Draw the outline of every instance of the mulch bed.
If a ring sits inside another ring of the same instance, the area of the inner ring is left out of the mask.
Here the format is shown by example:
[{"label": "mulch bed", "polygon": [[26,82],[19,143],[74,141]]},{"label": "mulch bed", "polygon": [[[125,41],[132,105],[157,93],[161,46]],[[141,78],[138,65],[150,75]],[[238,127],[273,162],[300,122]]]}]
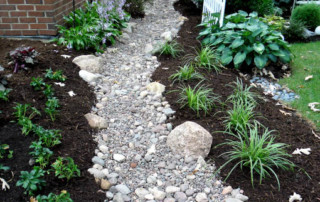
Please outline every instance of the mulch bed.
[{"label": "mulch bed", "polygon": [[[10,150],[14,151],[12,159],[1,159],[0,163],[10,167],[10,171],[5,173],[1,172],[0,177],[9,180],[10,190],[0,192],[0,201],[29,201],[29,198],[23,194],[23,188],[15,186],[20,175],[20,171],[29,171],[33,169],[28,163],[31,156],[28,154],[31,150],[29,148],[31,142],[38,139],[33,135],[25,136],[21,134],[21,127],[14,123],[15,118],[12,114],[15,103],[30,104],[38,109],[42,112],[42,116],[33,119],[33,123],[40,125],[47,129],[58,129],[62,131],[62,143],[52,148],[54,155],[51,160],[54,161],[58,156],[67,157],[72,157],[81,171],[81,177],[71,179],[68,183],[66,180],[55,178],[53,172],[45,177],[47,184],[44,189],[36,194],[47,194],[51,192],[57,194],[64,190],[68,191],[74,201],[104,201],[105,195],[99,192],[99,187],[92,176],[86,170],[92,166],[91,158],[94,156],[94,151],[96,146],[92,136],[92,131],[83,115],[89,113],[95,101],[95,96],[93,91],[86,82],[81,79],[78,74],[79,68],[72,63],[72,59],[76,56],[87,52],[71,52],[61,47],[56,47],[51,44],[47,44],[37,41],[0,39],[0,64],[6,68],[5,72],[0,74],[11,74],[13,69],[9,67],[6,56],[8,52],[22,45],[34,47],[41,55],[38,57],[39,63],[27,71],[21,70],[8,79],[8,88],[12,89],[9,102],[0,101],[0,109],[2,112],[0,115],[0,144],[9,144]],[[50,118],[44,113],[46,99],[41,92],[34,91],[30,84],[31,78],[39,76],[44,78],[45,70],[52,67],[52,70],[62,70],[67,79],[65,88],[54,85],[52,81],[45,80],[45,82],[52,85],[56,96],[59,100],[61,105],[59,114],[56,121],[52,122]],[[67,92],[72,90],[77,95],[71,98]],[[67,60],[60,56],[63,54],[73,56]]]},{"label": "mulch bed", "polygon": [[[251,185],[250,176],[248,170],[241,171],[240,168],[234,171],[227,181],[234,188],[240,187],[244,190],[244,194],[250,198],[249,201],[261,201],[265,202],[288,201],[290,195],[295,192],[301,195],[304,201],[320,201],[320,173],[319,169],[320,165],[320,140],[316,138],[312,132],[312,127],[296,113],[283,108],[280,106],[276,106],[276,102],[269,97],[264,96],[269,101],[260,100],[256,112],[262,116],[257,120],[270,129],[275,131],[277,136],[276,141],[286,143],[291,146],[286,150],[291,153],[297,148],[311,148],[311,154],[307,156],[294,155],[291,159],[297,166],[293,172],[287,171],[276,170],[281,184],[281,191],[278,190],[276,179],[272,178],[264,180],[260,186],[256,180],[254,189]],[[166,98],[176,112],[176,118],[170,121],[176,126],[186,121],[193,121],[199,124],[209,131],[213,137],[213,147],[207,160],[213,160],[218,168],[227,160],[222,157],[218,157],[222,152],[229,151],[227,147],[213,148],[218,144],[223,142],[231,136],[221,133],[214,133],[217,131],[223,131],[224,127],[222,123],[223,119],[226,115],[226,108],[219,107],[212,111],[211,115],[204,116],[197,118],[196,113],[186,108],[180,109],[180,105],[176,103],[178,96],[178,92],[169,92],[177,89],[180,85],[177,83],[173,84],[167,77],[176,72],[183,62],[183,56],[176,59],[164,56],[159,57],[161,65],[153,74],[152,79],[161,83],[167,86],[166,91]],[[192,4],[186,4],[181,0],[174,7],[189,19],[182,27],[178,35],[177,41],[184,46],[185,54],[195,53],[193,47],[199,47],[200,45],[196,38],[200,30],[197,26],[201,20],[201,11],[196,9]],[[214,89],[214,93],[220,95],[223,103],[232,92],[232,89],[226,85],[234,81],[240,76],[236,70],[228,68],[219,74],[202,70],[199,71],[207,78],[204,83]],[[220,175],[224,179],[227,175],[232,165],[223,169]],[[292,116],[284,116],[279,109],[292,113]],[[189,82],[185,85],[195,86],[198,82]],[[303,169],[310,175],[311,179],[299,168]],[[249,85],[249,81],[244,81],[244,84]],[[261,90],[255,89],[258,92],[262,95]]]}]

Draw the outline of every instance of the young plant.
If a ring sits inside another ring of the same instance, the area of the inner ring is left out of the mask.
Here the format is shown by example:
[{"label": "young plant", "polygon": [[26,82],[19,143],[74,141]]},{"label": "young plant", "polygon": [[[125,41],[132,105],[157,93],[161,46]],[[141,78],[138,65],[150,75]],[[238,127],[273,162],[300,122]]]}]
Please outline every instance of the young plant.
[{"label": "young plant", "polygon": [[9,94],[11,91],[11,89],[5,89],[4,91],[0,91],[0,100],[7,101],[9,100]]},{"label": "young plant", "polygon": [[181,108],[187,106],[194,111],[197,112],[197,116],[200,117],[200,111],[204,111],[205,115],[210,112],[212,108],[215,107],[215,102],[219,102],[219,97],[213,93],[211,89],[203,85],[199,85],[201,84],[201,82],[198,84],[193,88],[189,86],[188,87],[184,86],[180,88],[180,93],[179,97],[180,97],[177,102],[181,104]]},{"label": "young plant", "polygon": [[182,82],[180,81],[195,80],[203,80],[205,79],[204,76],[197,72],[195,70],[192,64],[188,65],[184,65],[183,67],[180,67],[180,71],[179,69],[175,74],[173,74],[168,78],[172,80],[173,80],[173,82],[177,81]]},{"label": "young plant", "polygon": [[46,86],[46,85],[42,78],[40,77],[34,78],[36,77],[32,77],[32,80],[30,84],[34,89],[34,90],[38,91],[44,89],[42,88]]},{"label": "young plant", "polygon": [[157,52],[158,53],[161,55],[170,55],[174,58],[175,58],[180,55],[180,53],[184,52],[183,51],[183,48],[181,46],[177,41],[174,40],[170,42],[167,41]]},{"label": "young plant", "polygon": [[34,192],[41,190],[45,185],[46,184],[45,180],[41,179],[41,177],[43,177],[45,173],[45,171],[40,168],[41,167],[35,166],[31,172],[25,171],[21,171],[20,180],[17,181],[16,186],[22,186],[25,190],[24,194],[28,194],[29,196],[33,196]]},{"label": "young plant", "polygon": [[[216,172],[218,172],[227,165],[232,162],[234,162],[234,165],[228,174],[225,180],[229,177],[233,170],[239,167],[242,169],[245,167],[249,167],[252,186],[254,186],[254,175],[257,174],[259,175],[259,181],[261,185],[262,180],[273,175],[277,180],[279,191],[280,189],[280,182],[276,173],[274,167],[286,170],[292,169],[295,165],[288,158],[292,156],[286,152],[285,149],[288,145],[281,143],[275,143],[275,138],[272,134],[273,131],[270,131],[266,128],[259,124],[255,123],[254,126],[250,127],[248,131],[242,130],[238,130],[234,133],[228,133],[236,139],[234,140],[229,139],[224,143],[217,146],[225,145],[230,146],[231,150],[222,154],[228,158],[227,162],[222,165]],[[260,135],[260,131],[262,131]]]},{"label": "young plant", "polygon": [[11,60],[14,64],[14,73],[17,73],[19,69],[25,69],[29,63],[30,64],[32,65],[36,62],[36,58],[39,54],[34,48],[30,47],[20,47],[11,52],[10,50],[9,56]]},{"label": "young plant", "polygon": [[[16,107],[14,107],[15,110],[14,115],[17,117],[19,126],[22,126],[22,134],[27,135],[31,132],[34,126],[31,120],[33,117],[37,115],[41,115],[41,114],[36,108],[32,107],[30,107],[30,104],[21,104],[17,103]],[[27,113],[30,109],[31,111],[31,112],[28,116]]]},{"label": "young plant", "polygon": [[64,76],[62,70],[58,70],[54,72],[53,72],[51,68],[46,70],[45,78],[47,78],[53,80],[60,81],[64,82],[66,80],[66,76]]},{"label": "young plant", "polygon": [[56,109],[60,107],[59,102],[60,101],[56,98],[54,97],[49,99],[48,100],[45,105],[46,105],[45,111],[50,117],[52,121],[55,121],[56,115],[59,111]]},{"label": "young plant", "polygon": [[40,202],[72,202],[74,201],[70,198],[70,194],[66,191],[64,190],[58,195],[51,193],[50,192],[48,196],[42,195],[38,195],[36,198],[37,201]]},{"label": "young plant", "polygon": [[198,50],[197,49],[195,54],[190,54],[186,56],[186,63],[191,63],[195,66],[199,68],[203,68],[208,70],[211,71],[213,70],[217,72],[220,72],[223,67],[220,61],[219,54],[218,56],[217,51],[207,46],[204,47],[200,47],[202,48]]},{"label": "young plant", "polygon": [[243,103],[241,104],[246,105],[250,106],[253,105],[253,108],[257,103],[256,99],[260,98],[259,97],[258,94],[255,93],[251,91],[252,86],[247,87],[249,86],[243,84],[242,80],[237,78],[238,79],[227,86],[231,86],[229,87],[233,88],[233,93],[228,97],[227,101],[229,101],[232,103]]},{"label": "young plant", "polygon": [[66,158],[58,157],[56,161],[51,165],[53,168],[55,172],[55,176],[58,176],[58,178],[66,178],[68,182],[71,178],[75,177],[80,176],[80,171],[72,158],[68,157]]},{"label": "young plant", "polygon": [[52,85],[46,84],[45,85],[45,89],[43,90],[43,94],[48,98],[52,98],[54,95],[54,93],[52,89]]},{"label": "young plant", "polygon": [[43,168],[44,168],[49,164],[50,158],[53,154],[53,152],[49,149],[42,146],[43,143],[40,141],[36,142],[32,142],[31,146],[28,148],[34,149],[29,154],[35,157],[35,162],[39,163],[40,167]]},{"label": "young plant", "polygon": [[62,137],[61,135],[61,131],[57,130],[47,130],[42,127],[43,126],[38,126],[33,129],[33,130],[36,135],[38,135],[39,139],[42,143],[45,146],[50,148],[61,143],[61,141],[60,141]]},{"label": "young plant", "polygon": [[[12,158],[13,154],[13,151],[11,150],[9,150],[9,145],[5,144],[0,144],[0,159],[3,159],[7,153],[7,157],[10,158],[8,159]],[[7,152],[7,150],[8,151],[8,155]]]},{"label": "young plant", "polygon": [[5,166],[2,164],[0,164],[0,171],[3,170],[1,171],[6,171],[10,170],[10,167],[6,166]]}]

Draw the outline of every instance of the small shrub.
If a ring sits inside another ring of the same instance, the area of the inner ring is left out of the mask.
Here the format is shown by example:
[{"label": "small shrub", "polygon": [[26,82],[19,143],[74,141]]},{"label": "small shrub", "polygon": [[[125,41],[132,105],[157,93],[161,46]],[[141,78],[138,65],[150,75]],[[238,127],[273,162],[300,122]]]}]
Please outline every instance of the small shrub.
[{"label": "small shrub", "polygon": [[64,82],[66,80],[66,76],[64,76],[62,70],[58,70],[54,72],[53,72],[51,68],[46,70],[45,78],[47,78],[53,80],[60,81]]},{"label": "small shrub", "polygon": [[35,157],[35,162],[39,164],[41,168],[45,168],[49,163],[50,159],[53,154],[53,152],[49,149],[42,146],[44,144],[40,141],[36,142],[32,142],[31,146],[28,148],[34,149],[29,154]]},{"label": "small shrub", "polygon": [[291,19],[289,27],[284,30],[284,35],[287,40],[302,40],[306,39],[305,32],[305,27],[303,22],[301,21],[296,21]]},{"label": "small shrub", "polygon": [[64,190],[58,195],[51,193],[47,196],[43,195],[38,195],[36,198],[37,201],[40,202],[72,202],[74,201],[70,198],[70,194]]},{"label": "small shrub", "polygon": [[[252,186],[254,186],[254,175],[257,174],[259,175],[259,181],[261,185],[262,180],[272,175],[276,178],[278,185],[280,191],[280,182],[276,173],[274,167],[282,169],[287,170],[294,167],[294,164],[287,158],[292,157],[284,150],[288,145],[281,143],[275,143],[275,138],[272,134],[273,131],[270,131],[257,123],[247,131],[243,131],[239,130],[234,133],[229,133],[237,140],[231,140],[229,139],[225,142],[217,146],[225,145],[230,146],[231,150],[222,154],[228,158],[227,162],[222,165],[216,172],[218,172],[227,165],[232,162],[236,163],[228,174],[226,178],[227,179],[233,171],[235,169],[238,167],[242,168],[246,167],[249,168]],[[262,129],[261,135],[260,132],[258,132]]]},{"label": "small shrub", "polygon": [[260,18],[262,22],[263,22],[269,25],[270,27],[271,28],[277,31],[282,32],[283,32],[285,23],[286,23],[286,21],[283,17],[274,15],[268,15],[261,18]]},{"label": "small shrub", "polygon": [[179,97],[180,97],[177,102],[181,104],[181,108],[187,106],[194,111],[197,112],[197,116],[200,117],[200,111],[204,111],[205,115],[209,113],[215,105],[215,102],[219,102],[219,97],[213,93],[211,89],[203,85],[201,87],[201,81],[198,85],[193,88],[189,86],[188,87],[184,86],[179,89],[180,93]]},{"label": "small shrub", "polygon": [[0,171],[3,170],[1,171],[6,171],[10,170],[10,167],[6,166],[5,166],[2,164],[0,164]]},{"label": "small shrub", "polygon": [[28,63],[29,64],[33,65],[36,61],[37,62],[36,58],[39,54],[34,48],[30,47],[20,47],[10,52],[9,55],[10,59],[14,64],[14,73],[18,72],[20,69],[24,69],[27,68]]},{"label": "small shrub", "polygon": [[41,179],[41,177],[43,177],[45,173],[40,167],[35,166],[31,172],[25,171],[21,171],[20,180],[17,181],[16,186],[22,186],[25,190],[24,194],[28,194],[29,196],[33,196],[34,192],[41,190],[45,185],[45,180]]},{"label": "small shrub", "polygon": [[195,71],[195,69],[192,64],[190,65],[185,65],[179,69],[176,73],[171,75],[169,78],[169,79],[173,80],[173,82],[177,81],[181,81],[194,80],[203,80],[205,79],[204,76],[199,73]]},{"label": "small shrub", "polygon": [[173,40],[174,41],[168,42],[169,41],[165,42],[165,44],[156,52],[159,53],[161,55],[170,55],[174,58],[175,58],[180,55],[183,51],[182,47],[181,46],[177,41]]},{"label": "small shrub", "polygon": [[38,78],[32,77],[32,79],[30,85],[31,86],[35,89],[34,90],[38,91],[43,89],[43,86],[44,88],[46,84],[45,83],[41,77],[36,77]]},{"label": "small shrub", "polygon": [[273,0],[245,0],[247,1],[239,0],[228,0],[227,3],[226,9],[227,13],[233,13],[239,11],[237,10],[242,10],[247,12],[251,12],[255,11],[261,16],[272,14],[274,13],[274,9],[275,9]]},{"label": "small shrub", "polygon": [[80,176],[80,171],[72,158],[68,157],[66,158],[58,157],[56,161],[51,165],[53,168],[55,172],[55,176],[58,176],[58,178],[66,178],[68,182],[71,178],[75,177]]},{"label": "small shrub", "polygon": [[56,116],[58,113],[60,111],[56,109],[60,107],[59,102],[59,100],[57,98],[53,97],[54,98],[49,98],[45,105],[46,105],[45,111],[50,117],[52,121],[55,121]]},{"label": "small shrub", "polygon": [[296,7],[292,13],[291,18],[291,20],[296,22],[300,21],[304,23],[305,26],[313,31],[314,31],[315,28],[320,25],[320,5],[309,3],[311,4],[307,4]]},{"label": "small shrub", "polygon": [[7,101],[9,100],[9,94],[11,91],[11,89],[5,89],[4,91],[0,91],[0,100]]},{"label": "small shrub", "polygon": [[197,67],[199,68],[203,68],[208,70],[211,71],[213,70],[217,72],[220,72],[223,67],[220,62],[220,59],[217,53],[217,51],[207,46],[205,47],[200,47],[202,48],[198,50],[197,49],[195,54],[187,55],[186,58],[186,63],[192,64]]}]

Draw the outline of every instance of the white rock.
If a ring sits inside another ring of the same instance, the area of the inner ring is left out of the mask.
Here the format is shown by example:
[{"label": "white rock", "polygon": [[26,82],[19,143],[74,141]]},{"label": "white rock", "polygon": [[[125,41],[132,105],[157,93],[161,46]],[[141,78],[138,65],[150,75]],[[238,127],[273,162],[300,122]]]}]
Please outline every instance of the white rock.
[{"label": "white rock", "polygon": [[155,197],[151,194],[147,194],[147,196],[146,194],[144,198],[148,200],[153,200],[154,198]]},{"label": "white rock", "polygon": [[224,201],[227,202],[243,202],[239,199],[233,198],[228,198]]},{"label": "white rock", "polygon": [[156,152],[156,148],[154,143],[147,151],[147,154],[145,155],[150,155],[155,153]]},{"label": "white rock", "polygon": [[113,159],[117,161],[118,162],[123,162],[125,160],[125,156],[121,154],[114,154],[113,157]]},{"label": "white rock", "polygon": [[221,194],[224,195],[226,195],[232,192],[233,190],[234,189],[230,186],[226,187],[223,189],[223,190]]},{"label": "white rock", "polygon": [[155,200],[162,200],[166,197],[166,193],[162,191],[155,187],[153,189],[149,189],[149,190],[153,195]]},{"label": "white rock", "polygon": [[298,194],[294,192],[294,194],[292,195],[290,195],[289,200],[289,202],[300,201],[302,201],[302,199],[301,195]]},{"label": "white rock", "polygon": [[320,35],[320,26],[318,26],[317,28],[316,26],[315,33],[316,35]]},{"label": "white rock", "polygon": [[198,193],[196,196],[195,200],[198,202],[207,202],[208,200],[206,193]]},{"label": "white rock", "polygon": [[180,154],[186,156],[192,156],[197,157],[202,156],[203,158],[207,157],[210,151],[212,142],[212,138],[211,134],[202,127],[196,123],[189,121],[186,122],[178,126],[170,132],[170,133],[167,139],[167,144],[175,153]]},{"label": "white rock", "polygon": [[148,43],[150,44],[146,44],[145,49],[146,50],[144,50],[146,54],[151,54],[152,53],[154,48],[153,48],[152,44]]},{"label": "white rock", "polygon": [[161,37],[167,41],[172,41],[172,33],[169,31],[163,33],[162,32]]},{"label": "white rock", "polygon": [[125,195],[126,195],[132,192],[130,190],[126,185],[122,184],[118,184],[120,185],[116,185],[116,187],[115,187],[117,191]]},{"label": "white rock", "polygon": [[95,168],[89,168],[88,171],[90,174],[94,175],[95,178],[101,179],[105,177],[104,173],[101,171]]},{"label": "white rock", "polygon": [[100,170],[104,169],[103,168],[102,166],[98,164],[94,164],[93,168]]},{"label": "white rock", "polygon": [[149,93],[148,91],[142,91],[140,94],[140,98],[142,98],[146,97]]},{"label": "white rock", "polygon": [[100,69],[102,65],[101,66],[100,58],[93,55],[81,55],[83,56],[79,56],[75,58],[74,58],[72,62],[79,66],[81,70],[85,70],[94,73],[101,73],[101,71]]},{"label": "white rock", "polygon": [[100,147],[99,145],[99,150],[103,152],[104,153],[108,153],[109,150],[107,146],[103,145],[101,145]]},{"label": "white rock", "polygon": [[144,198],[148,193],[149,195],[149,191],[143,188],[137,188],[135,191],[135,193],[139,198],[144,199]]},{"label": "white rock", "polygon": [[165,188],[167,189],[165,191],[168,193],[174,193],[180,191],[180,188],[178,187],[173,186],[169,186]]},{"label": "white rock", "polygon": [[235,198],[240,200],[242,201],[246,201],[250,198],[244,195],[239,193],[239,194],[236,195]]},{"label": "white rock", "polygon": [[80,70],[79,72],[79,76],[84,80],[89,83],[94,82],[95,82],[102,76],[95,74],[94,74],[85,70]]},{"label": "white rock", "polygon": [[165,91],[165,87],[164,85],[159,83],[160,82],[153,82],[147,85],[147,87],[148,91],[154,94],[161,94]]},{"label": "white rock", "polygon": [[85,115],[85,117],[87,120],[89,124],[92,128],[104,129],[108,128],[108,121],[105,119],[94,114],[90,113],[89,113]]},{"label": "white rock", "polygon": [[76,95],[74,92],[75,91],[69,91],[68,93],[70,97],[72,97]]}]

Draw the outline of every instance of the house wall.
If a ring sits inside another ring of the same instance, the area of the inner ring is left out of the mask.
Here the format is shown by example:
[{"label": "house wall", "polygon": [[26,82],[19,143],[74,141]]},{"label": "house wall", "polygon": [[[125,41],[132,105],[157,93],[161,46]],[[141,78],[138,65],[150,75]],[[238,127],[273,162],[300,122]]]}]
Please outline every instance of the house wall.
[{"label": "house wall", "polygon": [[[63,24],[63,16],[69,14],[73,9],[73,0],[0,0],[0,36],[53,36],[57,35],[57,31],[56,24]],[[76,9],[84,4],[85,0],[75,0]]]}]

